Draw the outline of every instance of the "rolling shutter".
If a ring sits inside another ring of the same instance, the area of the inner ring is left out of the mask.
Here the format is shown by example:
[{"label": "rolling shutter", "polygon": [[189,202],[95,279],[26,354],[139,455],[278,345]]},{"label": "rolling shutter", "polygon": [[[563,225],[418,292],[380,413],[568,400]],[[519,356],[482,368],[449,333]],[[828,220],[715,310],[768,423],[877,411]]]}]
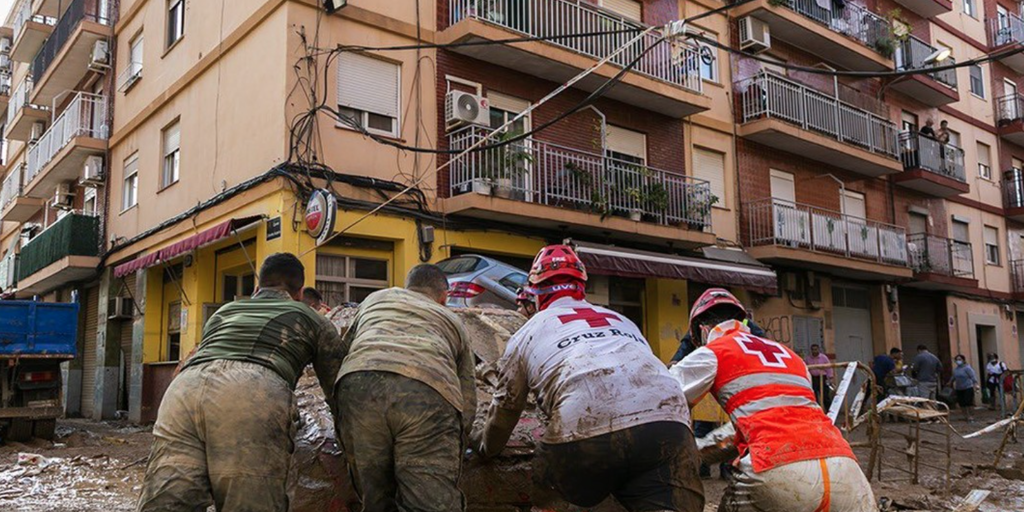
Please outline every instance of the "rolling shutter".
[{"label": "rolling shutter", "polygon": [[726,205],[725,178],[725,155],[719,152],[697,148],[695,148],[693,157],[694,163],[694,168],[693,177],[705,180],[709,182],[712,194],[719,198],[719,204]]},{"label": "rolling shutter", "polygon": [[646,135],[642,133],[608,124],[607,129],[607,145],[608,149],[614,152],[627,155],[646,161]]},{"label": "rolling shutter", "polygon": [[353,53],[343,53],[338,59],[338,105],[394,118],[399,116],[399,66],[389,62]]},{"label": "rolling shutter", "polygon": [[907,354],[916,353],[915,348],[923,343],[932,353],[939,354],[938,337],[939,339],[936,299],[925,295],[906,293],[901,286],[899,298],[901,343],[904,350]]},{"label": "rolling shutter", "polygon": [[86,313],[84,340],[82,379],[81,410],[83,417],[90,418],[94,410],[94,398],[96,382],[96,375],[98,363],[97,352],[98,306],[99,289],[94,287],[86,291],[85,309]]},{"label": "rolling shutter", "polygon": [[635,21],[642,21],[642,4],[635,0],[601,0],[600,5],[605,8],[615,12],[625,17]]}]

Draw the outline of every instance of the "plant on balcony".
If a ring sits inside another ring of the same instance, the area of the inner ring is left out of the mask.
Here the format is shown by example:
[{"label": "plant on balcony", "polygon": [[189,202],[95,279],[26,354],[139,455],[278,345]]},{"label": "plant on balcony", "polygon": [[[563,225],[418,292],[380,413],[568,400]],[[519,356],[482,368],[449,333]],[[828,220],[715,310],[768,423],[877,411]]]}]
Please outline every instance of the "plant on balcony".
[{"label": "plant on balcony", "polygon": [[522,142],[508,142],[521,134],[521,132],[510,130],[504,132],[493,138],[493,144],[507,143],[496,148],[484,151],[481,155],[482,160],[479,175],[484,186],[478,187],[477,191],[486,195],[495,195],[505,198],[512,198],[514,181],[521,180],[533,161],[533,157]]},{"label": "plant on balcony", "polygon": [[699,194],[692,191],[686,194],[685,215],[685,222],[691,230],[702,231],[710,222],[710,217],[712,206],[718,203],[719,199],[717,196],[711,193],[705,194]]},{"label": "plant on balcony", "polygon": [[898,44],[895,38],[888,34],[878,36],[873,42],[872,47],[885,58],[890,59],[894,56]]},{"label": "plant on balcony", "polygon": [[895,41],[901,43],[906,41],[910,37],[911,27],[910,22],[899,8],[894,8],[888,12],[886,17],[889,23],[891,33]]},{"label": "plant on balcony", "polygon": [[627,188],[626,193],[637,206],[630,211],[630,220],[639,221],[645,218],[649,220],[657,220],[656,217],[667,209],[669,200],[668,190],[663,183],[654,180],[654,173],[646,168],[639,168],[641,174],[644,178],[645,185]]}]

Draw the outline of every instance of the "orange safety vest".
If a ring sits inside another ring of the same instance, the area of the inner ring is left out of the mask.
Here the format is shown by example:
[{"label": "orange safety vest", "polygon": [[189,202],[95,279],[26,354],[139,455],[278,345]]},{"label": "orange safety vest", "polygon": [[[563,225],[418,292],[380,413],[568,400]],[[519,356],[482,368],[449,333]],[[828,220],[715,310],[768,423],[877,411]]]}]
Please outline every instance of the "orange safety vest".
[{"label": "orange safety vest", "polygon": [[779,466],[798,461],[837,457],[855,458],[849,444],[816,402],[806,365],[796,353],[781,344],[752,335],[740,329],[734,329],[709,343],[707,347],[717,357],[717,371],[711,392],[730,418],[736,429],[736,443],[741,455],[749,452],[754,471],[758,473]]}]

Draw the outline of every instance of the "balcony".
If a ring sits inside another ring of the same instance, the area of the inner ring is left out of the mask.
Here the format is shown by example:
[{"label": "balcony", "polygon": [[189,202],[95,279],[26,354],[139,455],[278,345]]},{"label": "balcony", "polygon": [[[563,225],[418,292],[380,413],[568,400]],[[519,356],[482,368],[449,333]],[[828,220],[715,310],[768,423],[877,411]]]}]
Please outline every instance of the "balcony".
[{"label": "balcony", "polygon": [[1002,187],[1004,199],[1005,216],[1013,220],[1020,222],[1024,222],[1024,170],[1016,168],[1011,168],[1003,173],[1003,178]]},{"label": "balcony", "polygon": [[35,14],[57,19],[69,8],[69,0],[32,0],[32,7]]},{"label": "balcony", "polygon": [[[959,101],[959,95],[957,89],[956,69],[947,69],[925,74],[915,74],[896,79],[891,83],[890,88],[907,95],[929,106],[938,107]],[[937,49],[912,35],[898,46],[895,56],[895,69],[899,71],[925,69],[936,65],[926,63],[926,59]],[[951,58],[942,62],[943,66],[956,63]]]},{"label": "balcony", "polygon": [[732,16],[739,18],[751,15],[769,24],[772,39],[778,39],[821,57],[824,61],[843,69],[870,71],[880,71],[892,69],[892,37],[888,21],[883,17],[869,11],[863,7],[847,2],[844,9],[824,10],[814,0],[755,0],[732,9]]},{"label": "balcony", "polygon": [[744,211],[748,229],[746,235],[750,254],[759,260],[785,264],[832,273],[839,276],[861,279],[911,278],[912,272],[908,265],[907,238],[903,228],[811,206],[772,198],[767,198],[744,204]]},{"label": "balcony", "polygon": [[24,165],[17,165],[4,180],[0,189],[0,222],[24,222],[32,218],[44,205],[47,200],[39,198],[31,198],[23,195]]},{"label": "balcony", "polygon": [[950,144],[943,144],[926,136],[917,133],[905,132],[900,135],[901,156],[904,171],[894,176],[893,181],[899,185],[941,198],[949,197],[967,193],[970,189],[965,177],[964,150]]},{"label": "balcony", "polygon": [[1011,51],[1019,49],[1024,41],[1024,21],[1018,15],[1010,13],[1006,18],[999,18],[989,19],[989,31],[990,47],[1000,53],[1008,54],[999,60],[1018,73],[1024,73],[1024,53]]},{"label": "balcony", "polygon": [[107,122],[107,98],[101,95],[79,92],[69,105],[53,123],[49,129],[28,150],[23,192],[26,196],[45,199],[51,197],[58,183],[80,179],[85,159],[91,155],[102,155],[106,150],[106,143],[109,133]]},{"label": "balcony", "polygon": [[895,124],[877,115],[844,102],[834,97],[775,74],[763,72],[754,77],[736,84],[736,93],[739,97],[741,125],[738,130],[739,135],[759,143],[872,177],[900,172],[898,131]]},{"label": "balcony", "polygon": [[996,111],[997,127],[999,135],[1004,139],[1020,146],[1024,147],[1024,95],[1018,94],[1000,96],[996,100]]},{"label": "balcony", "polygon": [[908,10],[917,14],[923,18],[931,18],[951,11],[953,6],[952,0],[894,0]]},{"label": "balcony", "polygon": [[1012,290],[1015,300],[1024,300],[1024,260],[1012,260],[1010,264],[1012,286]]},{"label": "balcony", "polygon": [[974,275],[974,271],[972,245],[968,242],[962,242],[947,238],[921,233],[917,233],[908,236],[908,243],[911,265],[914,271],[914,281],[907,283],[907,286],[924,289],[954,291],[960,289],[977,288],[978,282]]},{"label": "balcony", "polygon": [[[437,36],[437,43],[489,41],[527,36],[544,37],[564,35],[569,36],[585,32],[643,30],[644,26],[582,2],[571,0],[525,0],[514,2],[484,2],[476,0],[449,0],[449,26]],[[617,73],[619,68],[638,59],[633,71],[625,75],[621,82],[607,92],[607,97],[645,109],[680,118],[710,109],[711,99],[702,95],[702,81],[699,75],[698,54],[694,49],[664,40],[657,34],[651,34],[611,59],[614,66],[602,67],[575,85],[581,89],[592,92]],[[570,37],[556,41],[539,41],[510,45],[482,45],[453,48],[452,51],[561,84],[624,45],[637,35],[633,31],[615,34],[590,37]]]},{"label": "balcony", "polygon": [[[56,25],[53,32],[32,60],[32,74],[35,85],[33,91],[32,102],[39,104],[50,104],[62,91],[72,90],[77,86],[93,66],[92,59],[93,49],[97,41],[109,39],[112,35],[109,2],[98,0],[72,0],[67,9]],[[108,60],[100,66],[107,67]]]},{"label": "balcony", "polygon": [[68,283],[88,278],[95,274],[99,262],[100,244],[100,220],[97,216],[72,213],[67,213],[23,246],[20,253],[20,266],[18,270],[19,298],[43,293]]},{"label": "balcony", "polygon": [[55,18],[33,13],[32,0],[21,0],[14,8],[15,15],[12,30],[14,36],[11,49],[11,58],[19,62],[30,63],[51,33],[56,22]]},{"label": "balcony", "polygon": [[33,84],[30,78],[26,77],[14,91],[10,98],[7,111],[7,121],[4,135],[7,139],[27,142],[31,139],[33,125],[38,122],[47,122],[50,116],[49,107],[33,104],[29,100]]},{"label": "balcony", "polygon": [[[711,208],[715,199],[707,182],[679,174],[542,141],[528,140],[507,146],[469,153],[448,168],[451,197],[445,199],[447,212],[563,231],[571,227],[575,233],[603,236],[615,231],[617,240],[663,243],[670,240],[678,247],[692,248],[714,244],[715,237],[711,230]],[[490,130],[478,127],[467,127],[449,134],[449,149],[463,150],[480,141]]]}]

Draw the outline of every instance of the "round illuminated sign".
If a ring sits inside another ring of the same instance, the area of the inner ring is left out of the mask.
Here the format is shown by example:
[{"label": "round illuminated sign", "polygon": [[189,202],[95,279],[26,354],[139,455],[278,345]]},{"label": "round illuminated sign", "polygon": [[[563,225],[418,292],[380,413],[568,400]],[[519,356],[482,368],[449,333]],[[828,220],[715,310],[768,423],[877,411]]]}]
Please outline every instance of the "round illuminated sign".
[{"label": "round illuminated sign", "polygon": [[322,189],[318,189],[313,192],[306,206],[305,213],[305,220],[307,231],[312,237],[316,239],[318,244],[322,243],[333,233],[336,217],[337,206],[335,197],[328,191]]}]

